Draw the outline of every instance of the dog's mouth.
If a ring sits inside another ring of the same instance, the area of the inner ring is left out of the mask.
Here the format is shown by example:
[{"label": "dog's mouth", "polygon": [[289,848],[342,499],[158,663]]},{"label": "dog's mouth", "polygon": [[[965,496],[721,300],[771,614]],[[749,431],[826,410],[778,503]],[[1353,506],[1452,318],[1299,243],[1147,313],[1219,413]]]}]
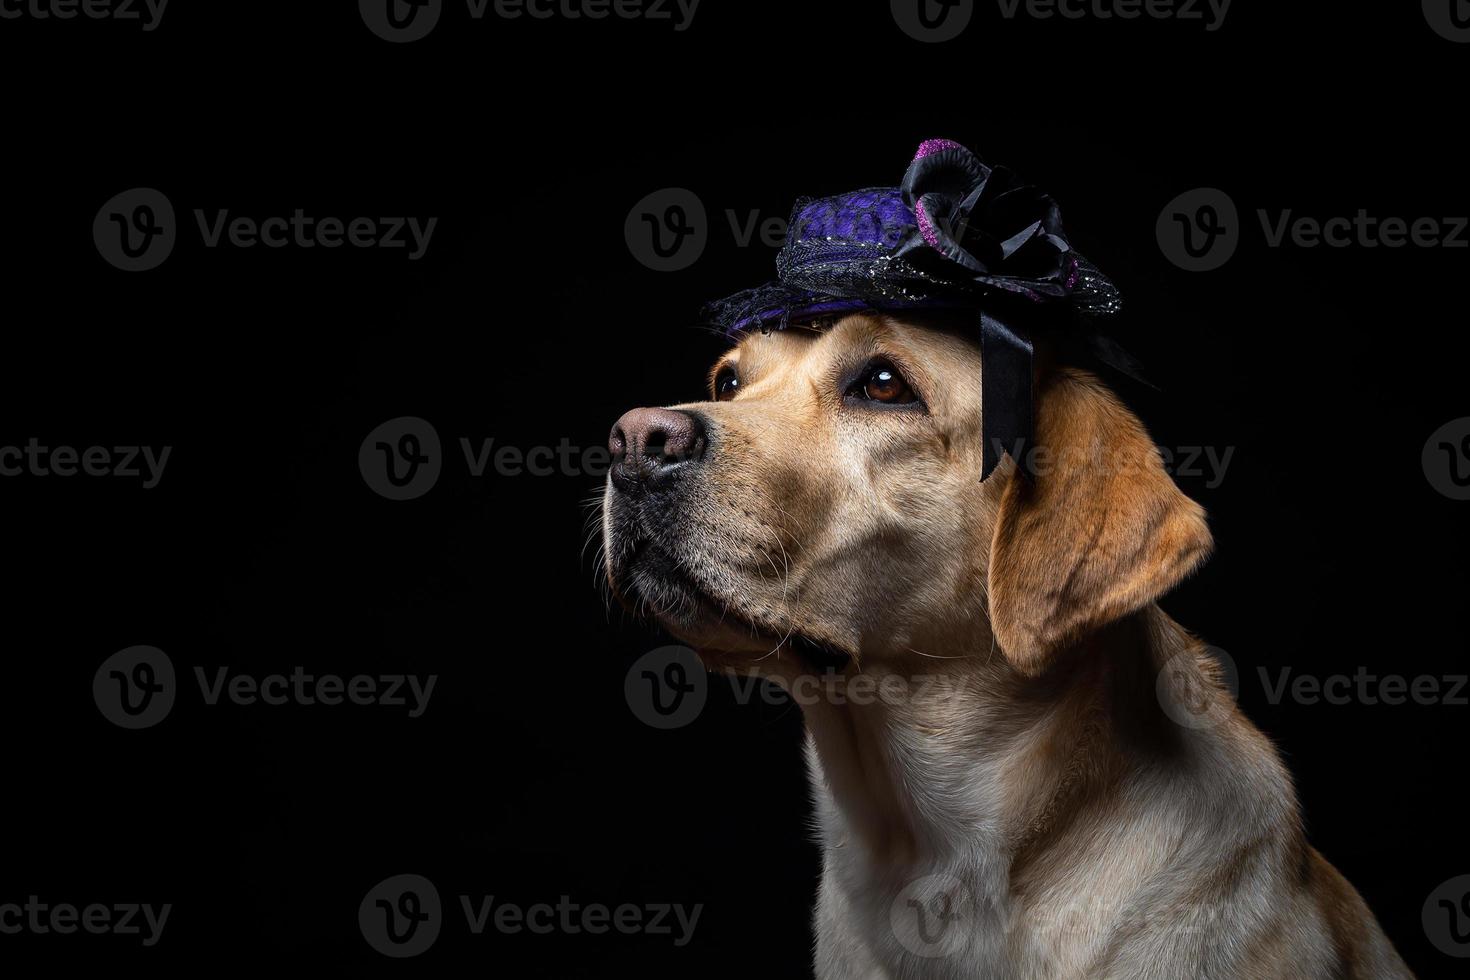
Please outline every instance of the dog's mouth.
[{"label": "dog's mouth", "polygon": [[636,535],[623,557],[610,572],[615,592],[623,602],[637,612],[650,614],[658,620],[687,628],[730,617],[734,612],[683,567],[678,557],[643,535]]},{"label": "dog's mouth", "polygon": [[743,660],[786,649],[814,671],[842,670],[852,659],[850,654],[832,644],[750,614],[737,602],[728,601],[691,571],[685,562],[646,535],[635,531],[633,539],[623,547],[619,560],[609,565],[608,574],[615,596],[632,612],[654,619],[681,640],[718,660]]}]

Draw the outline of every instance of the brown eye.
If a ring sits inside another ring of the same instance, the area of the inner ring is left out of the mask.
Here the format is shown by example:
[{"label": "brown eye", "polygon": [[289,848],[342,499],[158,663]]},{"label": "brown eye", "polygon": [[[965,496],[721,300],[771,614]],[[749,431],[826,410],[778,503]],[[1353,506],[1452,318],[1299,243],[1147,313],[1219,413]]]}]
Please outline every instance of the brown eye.
[{"label": "brown eye", "polygon": [[727,401],[734,398],[739,389],[740,382],[736,370],[731,366],[727,366],[720,369],[714,380],[714,396],[716,401]]},{"label": "brown eye", "polygon": [[849,390],[849,396],[862,400],[884,404],[899,405],[917,402],[918,398],[902,374],[890,363],[885,360],[875,360],[865,367],[856,381]]}]

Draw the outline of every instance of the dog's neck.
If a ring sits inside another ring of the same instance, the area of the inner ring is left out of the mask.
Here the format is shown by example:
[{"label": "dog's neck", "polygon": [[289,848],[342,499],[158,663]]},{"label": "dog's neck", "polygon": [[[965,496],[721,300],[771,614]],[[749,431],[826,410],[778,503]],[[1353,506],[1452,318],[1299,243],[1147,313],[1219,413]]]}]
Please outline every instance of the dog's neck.
[{"label": "dog's neck", "polygon": [[1042,679],[1021,678],[988,643],[982,650],[951,651],[848,671],[844,697],[800,697],[809,732],[819,816],[827,846],[859,848],[869,869],[901,876],[961,859],[980,862],[1014,880],[1083,807],[1107,797],[1141,745],[1169,743],[1169,727],[1154,698],[1153,679],[1165,645],[1179,629],[1154,609],[1121,623],[1061,656]]}]

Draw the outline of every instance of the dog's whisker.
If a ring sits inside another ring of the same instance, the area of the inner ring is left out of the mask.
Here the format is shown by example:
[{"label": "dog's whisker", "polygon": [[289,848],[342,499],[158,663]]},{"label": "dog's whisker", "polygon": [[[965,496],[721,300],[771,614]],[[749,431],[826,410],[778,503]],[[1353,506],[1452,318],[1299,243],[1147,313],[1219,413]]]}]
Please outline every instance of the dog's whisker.
[{"label": "dog's whisker", "polygon": [[905,647],[908,651],[925,658],[940,660],[950,660],[973,659],[973,657],[968,655],[950,656],[945,656],[928,654],[911,647]]}]

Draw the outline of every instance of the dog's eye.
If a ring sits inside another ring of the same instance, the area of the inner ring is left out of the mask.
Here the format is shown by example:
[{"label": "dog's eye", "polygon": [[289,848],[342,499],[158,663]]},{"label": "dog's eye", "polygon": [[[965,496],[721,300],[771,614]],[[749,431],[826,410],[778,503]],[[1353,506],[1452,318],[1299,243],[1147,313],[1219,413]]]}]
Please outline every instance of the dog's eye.
[{"label": "dog's eye", "polygon": [[875,359],[864,368],[847,392],[848,397],[860,400],[894,405],[911,404],[919,400],[904,376],[887,360]]},{"label": "dog's eye", "polygon": [[714,380],[714,396],[716,401],[726,401],[734,398],[739,389],[740,383],[738,374],[733,366],[725,366],[719,371]]}]

